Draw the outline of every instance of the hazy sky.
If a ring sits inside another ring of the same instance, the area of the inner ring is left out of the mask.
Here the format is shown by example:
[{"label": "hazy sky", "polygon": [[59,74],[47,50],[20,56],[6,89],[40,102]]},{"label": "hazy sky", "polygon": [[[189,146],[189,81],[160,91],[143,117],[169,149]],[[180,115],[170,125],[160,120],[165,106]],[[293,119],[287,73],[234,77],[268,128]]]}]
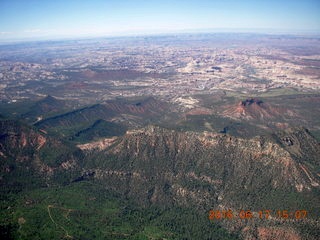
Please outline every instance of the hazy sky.
[{"label": "hazy sky", "polygon": [[54,0],[0,0],[0,40],[8,39],[72,37],[79,36],[95,36],[143,33],[160,33],[176,31],[211,29],[217,31],[224,29],[236,30],[253,29],[301,31],[315,31],[320,32],[320,0],[156,0]]}]

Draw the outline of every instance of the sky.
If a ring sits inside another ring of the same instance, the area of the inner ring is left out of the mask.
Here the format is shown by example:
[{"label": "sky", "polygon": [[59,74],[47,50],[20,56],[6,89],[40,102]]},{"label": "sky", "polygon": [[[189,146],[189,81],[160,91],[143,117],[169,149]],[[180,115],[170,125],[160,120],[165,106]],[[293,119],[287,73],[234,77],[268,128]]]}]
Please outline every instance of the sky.
[{"label": "sky", "polygon": [[225,31],[251,31],[300,32],[307,32],[320,33],[320,0],[143,0],[11,0],[0,0],[0,40],[39,39],[51,39],[70,37],[83,37],[108,36],[181,32],[209,30],[214,32]]}]

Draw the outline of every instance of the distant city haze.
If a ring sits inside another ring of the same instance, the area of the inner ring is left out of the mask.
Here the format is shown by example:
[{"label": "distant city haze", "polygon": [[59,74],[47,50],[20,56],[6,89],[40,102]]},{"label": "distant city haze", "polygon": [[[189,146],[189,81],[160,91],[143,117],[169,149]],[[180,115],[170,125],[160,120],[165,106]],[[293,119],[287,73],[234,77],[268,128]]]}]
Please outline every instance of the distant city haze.
[{"label": "distant city haze", "polygon": [[0,41],[39,39],[49,39],[83,37],[133,35],[207,31],[214,32],[238,32],[309,33],[318,34],[320,30],[320,0],[270,0],[266,1],[258,0],[227,0],[223,1],[211,0],[150,0],[146,1],[140,0],[90,0],[85,1],[73,0],[27,0],[0,0]]}]

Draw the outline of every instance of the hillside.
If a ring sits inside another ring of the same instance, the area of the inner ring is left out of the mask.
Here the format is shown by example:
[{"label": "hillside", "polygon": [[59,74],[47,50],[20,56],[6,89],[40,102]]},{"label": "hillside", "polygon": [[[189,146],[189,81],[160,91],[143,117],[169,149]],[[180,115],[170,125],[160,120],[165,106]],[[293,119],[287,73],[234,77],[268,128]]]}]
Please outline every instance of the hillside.
[{"label": "hillside", "polygon": [[224,116],[236,119],[255,120],[274,120],[282,116],[283,115],[291,115],[292,117],[293,112],[286,109],[282,109],[278,107],[272,106],[270,104],[266,103],[259,99],[255,98],[250,98],[239,102],[237,105],[225,106],[226,110],[223,112],[223,116]]},{"label": "hillside", "polygon": [[[69,182],[71,178],[79,175],[78,170],[79,162],[82,158],[82,153],[71,145],[51,137],[28,126],[12,120],[0,120],[0,142],[1,184],[1,191],[20,191],[27,187],[39,187],[54,182],[58,184]],[[31,181],[26,181],[27,178]]]},{"label": "hillside", "polygon": [[67,109],[70,107],[66,101],[61,100],[57,99],[52,96],[48,95],[48,96],[40,100],[35,102],[27,111],[27,112],[22,114],[22,118],[32,122],[38,121],[46,117],[51,116]]},{"label": "hillside", "polygon": [[[179,208],[196,210],[205,220],[210,209],[222,210],[229,209],[235,212],[241,209],[250,209],[254,214],[263,209],[269,209],[275,212],[280,209],[296,210],[305,209],[308,213],[308,219],[283,221],[279,230],[278,225],[282,220],[273,215],[272,220],[222,220],[216,224],[221,225],[230,232],[249,240],[258,233],[262,236],[258,239],[265,239],[265,231],[280,235],[290,230],[293,237],[315,239],[319,228],[318,216],[320,213],[319,194],[320,145],[304,128],[293,128],[270,135],[246,139],[210,132],[180,132],[153,126],[128,131],[125,135],[99,141],[92,145],[88,143],[76,146],[63,142],[15,121],[5,120],[1,122],[0,140],[1,168],[1,183],[3,195],[9,197],[9,193],[32,195],[33,188],[46,187],[49,195],[53,186],[75,188],[83,182],[91,183],[93,189],[103,186],[105,190],[117,195],[113,201],[123,201],[120,199],[131,199],[135,205],[142,207],[138,212],[153,208],[170,209],[174,212]],[[51,206],[50,201],[38,200],[41,204],[46,203]],[[165,209],[160,217],[167,214]],[[60,209],[66,208],[60,203]],[[76,201],[73,197],[68,202]],[[89,207],[94,203],[87,202]],[[99,211],[95,204],[95,210]]]},{"label": "hillside", "polygon": [[[248,140],[225,135],[206,132],[201,134],[189,132],[177,132],[150,126],[143,129],[132,131],[114,141],[107,150],[101,151],[86,149],[87,155],[93,160],[87,162],[86,167],[95,174],[95,178],[99,180],[109,188],[121,194],[133,199],[146,206],[154,204],[164,206],[194,206],[201,210],[212,208],[221,209],[250,209],[257,212],[261,209],[271,209],[275,211],[284,208],[292,210],[304,208],[310,212],[310,217],[315,221],[320,211],[319,198],[318,194],[320,179],[318,174],[319,170],[320,149],[319,145],[307,131],[301,128],[291,129],[284,133],[279,133],[271,137],[258,137]],[[284,225],[295,228],[303,223],[295,221]],[[244,229],[248,223],[239,223],[238,230]],[[290,146],[287,145],[288,139],[294,139],[294,144]],[[269,226],[277,225],[277,221],[268,222]]]},{"label": "hillside", "polygon": [[[194,184],[209,183],[211,190],[206,189],[202,192],[215,192],[207,199],[201,197],[192,199],[208,204],[219,196],[224,198],[224,194],[228,195],[236,189],[241,189],[246,192],[248,188],[257,190],[267,187],[271,189],[282,189],[293,190],[297,192],[308,191],[319,185],[313,183],[299,164],[310,165],[307,169],[315,183],[319,181],[316,170],[319,166],[320,148],[316,141],[303,129],[291,129],[289,134],[275,135],[274,139],[265,137],[258,137],[248,140],[215,133],[205,132],[200,134],[191,132],[177,132],[156,127],[150,126],[146,128],[134,131],[130,131],[123,137],[118,138],[112,146],[103,152],[99,152],[88,165],[99,167],[96,172],[97,176],[108,178],[111,177],[103,169],[114,171],[122,171],[112,177],[123,176],[125,180],[135,181],[150,180],[146,183],[164,184],[158,188],[165,188],[165,184],[172,195],[178,197],[180,189],[188,185],[181,185],[176,183],[190,180]],[[160,189],[159,192],[150,198],[151,202],[159,202],[164,194]],[[292,138],[295,144],[289,147],[285,144]],[[229,201],[235,198],[231,193]],[[248,205],[254,204],[245,199]],[[259,191],[251,191],[256,193],[260,196]],[[134,190],[130,187],[128,191]],[[249,201],[255,202],[253,199]]]},{"label": "hillside", "polygon": [[93,126],[97,120],[102,120],[107,121],[111,125],[117,126],[120,129],[131,127],[137,127],[149,122],[157,122],[165,114],[169,107],[166,103],[151,97],[137,99],[129,101],[122,99],[106,101],[106,102],[89,106],[74,110],[73,111],[58,115],[44,119],[35,123],[36,127],[56,134],[58,133],[62,136],[73,140],[75,136],[81,132],[85,131]]}]

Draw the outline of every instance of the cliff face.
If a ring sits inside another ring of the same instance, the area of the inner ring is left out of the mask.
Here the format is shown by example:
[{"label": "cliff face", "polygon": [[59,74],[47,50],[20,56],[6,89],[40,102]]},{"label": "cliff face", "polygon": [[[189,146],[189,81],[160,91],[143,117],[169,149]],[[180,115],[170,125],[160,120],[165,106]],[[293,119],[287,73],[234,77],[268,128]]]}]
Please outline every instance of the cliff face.
[{"label": "cliff face", "polygon": [[0,158],[1,174],[0,185],[6,185],[10,184],[17,185],[27,185],[36,178],[38,182],[36,183],[45,185],[46,181],[67,170],[73,172],[78,166],[78,160],[81,159],[81,154],[78,150],[67,145],[60,141],[50,137],[18,122],[9,120],[0,121]]},{"label": "cliff face", "polygon": [[[307,130],[300,128],[289,129],[272,135],[245,139],[209,132],[198,133],[192,132],[179,132],[151,126],[128,132],[123,136],[108,138],[98,141],[75,146],[70,145],[16,122],[2,120],[0,124],[0,150],[1,172],[0,184],[10,189],[14,186],[19,186],[19,191],[36,179],[38,185],[57,184],[66,184],[71,182],[92,179],[124,196],[135,199],[139,204],[146,206],[154,204],[164,206],[189,206],[205,212],[209,209],[231,209],[235,211],[242,209],[249,209],[257,214],[258,210],[269,209],[275,210],[284,209],[305,209],[310,212],[310,219],[302,224],[320,225],[314,220],[320,211],[319,198],[320,174],[320,146]],[[270,231],[260,224],[253,225],[243,221],[221,222],[227,228],[241,233],[246,239],[253,239],[253,235],[260,236],[256,239],[269,239]],[[279,236],[288,229],[294,229],[292,235],[300,237],[300,232],[292,225],[284,224],[281,229],[276,227],[280,220],[273,219],[267,223],[268,229],[275,229],[274,234]]]},{"label": "cliff face", "polygon": [[10,156],[12,157],[16,154],[18,154],[28,149],[29,148],[33,150],[39,150],[46,143],[46,139],[42,134],[38,134],[27,127],[20,124],[14,121],[5,120],[0,122],[0,143],[1,151],[0,155],[5,158]]},{"label": "cliff face", "polygon": [[[178,132],[152,126],[129,132],[122,137],[115,137],[92,143],[80,145],[78,149],[14,121],[2,120],[0,124],[0,146],[1,172],[3,176],[9,177],[11,172],[18,169],[22,171],[31,170],[47,178],[51,178],[55,175],[70,171],[79,176],[84,172],[94,172],[96,178],[101,180],[109,187],[121,193],[138,198],[140,202],[147,205],[151,203],[188,205],[199,204],[206,206],[222,204],[232,207],[241,204],[248,207],[261,205],[257,199],[267,199],[269,192],[278,191],[302,193],[311,192],[315,189],[319,189],[320,183],[319,171],[320,167],[320,146],[307,130],[300,128],[292,129],[274,134],[274,136],[245,139],[209,132],[200,133],[190,132]],[[71,176],[65,181],[73,181]]]},{"label": "cliff face", "polygon": [[[135,200],[143,205],[157,204],[163,206],[190,206],[205,211],[209,209],[231,209],[235,212],[241,209],[248,209],[257,215],[259,210],[270,209],[274,212],[279,209],[289,209],[293,211],[300,209],[306,209],[310,214],[310,220],[298,222],[294,220],[284,222],[280,219],[274,218],[265,222],[256,220],[251,222],[241,220],[237,221],[222,221],[222,225],[232,231],[241,232],[243,239],[278,239],[277,236],[289,236],[295,239],[304,239],[303,232],[297,229],[310,224],[316,229],[320,227],[318,222],[314,220],[320,211],[319,198],[318,194],[320,179],[319,173],[320,146],[307,130],[300,128],[290,129],[284,132],[280,132],[268,137],[257,137],[248,140],[210,132],[199,133],[189,132],[178,132],[150,126],[136,131],[129,131],[125,136],[114,139],[103,148],[98,148],[93,145],[82,148],[89,159],[85,167],[88,172],[94,172],[95,178],[107,187]],[[281,229],[276,226],[282,221]]]},{"label": "cliff face", "polygon": [[259,99],[254,98],[250,98],[239,102],[239,103],[234,105],[226,106],[224,111],[223,111],[222,115],[233,119],[256,120],[272,120],[283,117],[283,115],[294,115],[294,113],[293,112],[286,109],[282,109],[278,107],[270,105],[271,104],[266,103]]},{"label": "cliff face", "polygon": [[[306,192],[319,187],[319,177],[315,169],[319,166],[320,149],[318,144],[306,130],[302,129],[291,130],[287,138],[294,139],[296,147],[286,146],[285,137],[276,134],[273,138],[259,137],[248,140],[224,135],[206,132],[201,134],[188,132],[184,133],[167,130],[156,127],[150,126],[136,131],[128,132],[125,136],[117,139],[105,150],[101,151],[86,149],[92,160],[87,166],[96,172],[96,178],[105,180],[108,186],[115,189],[121,189],[123,193],[137,197],[145,203],[150,202],[155,202],[159,203],[172,202],[183,204],[200,203],[206,205],[218,204],[225,201],[229,206],[236,205],[240,202],[251,207],[256,198],[260,198],[263,190],[269,191],[281,189],[285,191]],[[249,196],[244,195],[250,192]]]}]

